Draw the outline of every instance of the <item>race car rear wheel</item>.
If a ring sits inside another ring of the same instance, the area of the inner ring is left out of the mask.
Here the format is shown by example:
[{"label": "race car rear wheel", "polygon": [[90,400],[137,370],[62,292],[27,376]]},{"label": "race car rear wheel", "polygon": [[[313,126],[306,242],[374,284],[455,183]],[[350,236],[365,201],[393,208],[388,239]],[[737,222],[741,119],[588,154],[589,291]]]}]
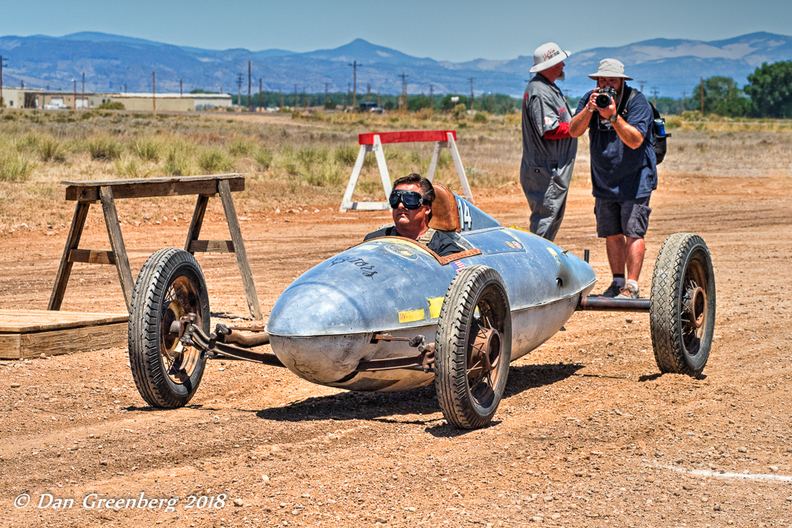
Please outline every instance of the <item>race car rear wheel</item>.
[{"label": "race car rear wheel", "polygon": [[205,333],[209,333],[210,316],[209,301],[203,273],[193,255],[180,249],[166,248],[152,254],[142,268],[133,290],[128,328],[129,359],[134,380],[140,394],[146,402],[155,407],[176,408],[187,404],[199,386],[207,359],[198,348],[186,346],[171,331],[171,324],[187,314],[194,313],[197,317],[196,323]]},{"label": "race car rear wheel", "polygon": [[507,379],[511,352],[511,315],[507,292],[500,276],[494,269],[479,265],[461,269],[452,281],[445,296],[439,317],[436,342],[435,385],[441,409],[447,421],[458,428],[471,429],[484,427],[492,420],[504,392]]},{"label": "race car rear wheel", "polygon": [[715,323],[716,299],[714,272],[709,251],[703,239],[696,235],[688,233],[678,233],[668,237],[662,245],[656,261],[652,281],[650,309],[650,324],[653,348],[658,368],[664,373],[682,373],[696,377],[700,376],[709,357]]}]

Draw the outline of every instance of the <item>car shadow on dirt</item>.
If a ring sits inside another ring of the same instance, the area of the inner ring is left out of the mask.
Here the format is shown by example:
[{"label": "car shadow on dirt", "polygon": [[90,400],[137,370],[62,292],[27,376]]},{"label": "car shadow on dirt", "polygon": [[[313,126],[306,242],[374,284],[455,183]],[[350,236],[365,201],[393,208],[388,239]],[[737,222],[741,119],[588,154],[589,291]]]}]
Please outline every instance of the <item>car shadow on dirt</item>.
[{"label": "car shadow on dirt", "polygon": [[[441,437],[453,437],[468,432],[456,429],[447,424],[440,413],[436,391],[433,385],[420,388],[395,392],[349,392],[328,396],[308,398],[279,407],[264,409],[256,412],[256,416],[266,420],[294,422],[321,420],[366,420],[384,423],[404,423],[426,425],[428,433]],[[510,368],[504,399],[528,390],[539,388],[559,382],[573,375],[585,365],[560,363],[543,365],[523,365]]]}]

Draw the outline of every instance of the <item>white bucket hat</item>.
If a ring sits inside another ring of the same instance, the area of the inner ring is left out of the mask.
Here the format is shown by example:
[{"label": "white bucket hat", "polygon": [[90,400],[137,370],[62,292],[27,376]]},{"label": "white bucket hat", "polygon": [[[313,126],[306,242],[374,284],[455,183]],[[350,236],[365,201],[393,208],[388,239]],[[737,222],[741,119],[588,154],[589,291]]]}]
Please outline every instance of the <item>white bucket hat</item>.
[{"label": "white bucket hat", "polygon": [[633,80],[632,78],[624,74],[624,64],[618,60],[610,58],[607,58],[600,61],[597,73],[587,75],[591,78],[596,80],[599,77],[603,77],[622,78],[626,80]]},{"label": "white bucket hat", "polygon": [[555,42],[549,42],[540,46],[535,50],[533,55],[535,64],[530,70],[530,73],[536,73],[547,69],[563,61],[572,54],[568,51],[563,51]]}]

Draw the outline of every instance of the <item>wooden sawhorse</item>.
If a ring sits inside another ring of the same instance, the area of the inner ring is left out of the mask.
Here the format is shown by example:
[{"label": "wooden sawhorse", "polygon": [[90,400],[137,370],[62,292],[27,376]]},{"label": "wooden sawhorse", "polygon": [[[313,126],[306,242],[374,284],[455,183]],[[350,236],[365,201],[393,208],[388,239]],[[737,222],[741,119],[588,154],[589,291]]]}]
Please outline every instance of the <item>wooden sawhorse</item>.
[{"label": "wooden sawhorse", "polygon": [[[186,195],[198,195],[197,201],[185,243],[184,250],[193,254],[197,252],[231,252],[236,254],[238,264],[250,311],[254,318],[261,319],[262,314],[245,249],[231,193],[244,190],[245,180],[242,174],[222,174],[215,175],[96,181],[62,181],[66,186],[66,200],[77,201],[76,208],[48,306],[48,310],[60,310],[74,262],[105,264],[114,264],[117,269],[128,313],[131,308],[131,298],[134,284],[115,206],[115,199]],[[78,249],[90,204],[101,202],[111,246],[111,251]],[[232,241],[198,240],[209,198],[218,194],[221,198]]]}]

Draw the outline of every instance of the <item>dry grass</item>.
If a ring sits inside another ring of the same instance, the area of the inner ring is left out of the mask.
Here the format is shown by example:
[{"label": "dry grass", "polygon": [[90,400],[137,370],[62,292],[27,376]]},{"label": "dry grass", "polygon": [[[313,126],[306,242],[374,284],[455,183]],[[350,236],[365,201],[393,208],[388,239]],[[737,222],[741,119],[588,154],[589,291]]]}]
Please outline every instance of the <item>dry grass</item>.
[{"label": "dry grass", "polygon": [[[249,176],[246,191],[235,198],[241,204],[251,203],[264,209],[300,205],[338,205],[359,151],[357,133],[419,129],[457,129],[457,142],[472,188],[496,193],[502,187],[518,185],[521,147],[520,115],[470,117],[427,113],[378,115],[309,113],[284,116],[230,116],[223,114],[160,115],[102,112],[45,113],[6,111],[0,114],[0,230],[22,223],[32,225],[69,220],[73,206],[64,202],[62,180],[88,180],[206,174],[239,171]],[[692,113],[668,119],[669,152],[660,170],[693,175],[700,173],[736,175],[790,174],[792,163],[792,121],[744,121],[707,118]],[[384,148],[391,179],[413,172],[426,174],[434,144],[387,144]],[[374,154],[368,153],[354,199],[382,199],[382,189]],[[443,150],[435,179],[459,191],[459,181],[448,151]],[[580,142],[573,181],[588,181],[588,142],[584,135]]]}]

